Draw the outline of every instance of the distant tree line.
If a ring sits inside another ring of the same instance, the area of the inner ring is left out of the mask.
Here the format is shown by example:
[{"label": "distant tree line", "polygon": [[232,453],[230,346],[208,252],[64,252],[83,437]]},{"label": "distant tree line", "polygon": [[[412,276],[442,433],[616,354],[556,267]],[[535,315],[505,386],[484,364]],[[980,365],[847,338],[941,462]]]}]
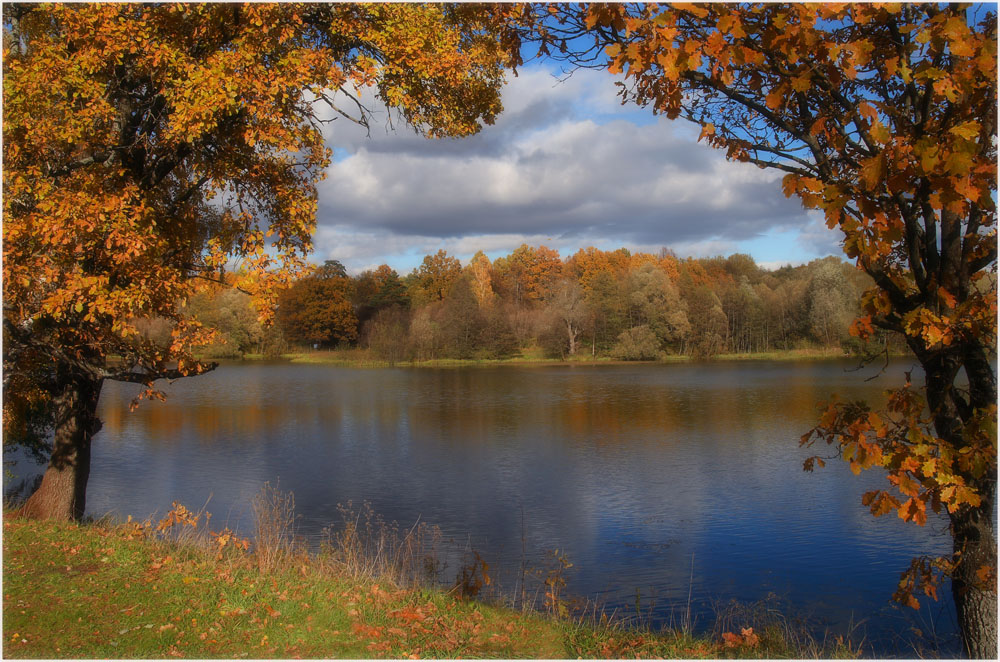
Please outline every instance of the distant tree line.
[{"label": "distant tree line", "polygon": [[425,257],[421,265],[403,278],[386,264],[351,277],[341,263],[332,260],[291,284],[279,297],[275,326],[261,326],[247,296],[231,288],[210,285],[187,303],[196,319],[218,330],[219,342],[204,349],[211,357],[240,356],[247,353],[276,354],[300,348],[360,347],[389,362],[449,358],[502,358],[525,354],[555,358],[583,355],[631,360],[652,360],[676,353],[704,358],[723,353],[755,353],[790,349],[839,347],[850,354],[902,346],[886,334],[864,343],[848,334],[850,323],[859,313],[862,293],[872,285],[868,276],[834,256],[771,271],[762,268],[748,255],[681,259],[665,248],[658,255],[584,248],[565,259],[551,248],[523,245],[508,255],[492,261],[480,251],[465,266],[442,250]]}]

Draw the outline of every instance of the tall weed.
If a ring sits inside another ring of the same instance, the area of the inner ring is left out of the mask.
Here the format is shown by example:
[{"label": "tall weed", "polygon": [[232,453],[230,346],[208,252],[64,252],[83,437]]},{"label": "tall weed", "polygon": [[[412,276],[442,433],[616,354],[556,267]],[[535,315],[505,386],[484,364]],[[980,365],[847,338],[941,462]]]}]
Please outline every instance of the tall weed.
[{"label": "tall weed", "polygon": [[254,554],[259,569],[264,572],[272,571],[295,556],[295,507],[294,494],[290,492],[282,492],[278,487],[266,482],[251,502],[251,506],[254,516],[255,527],[254,534]]},{"label": "tall weed", "polygon": [[341,566],[352,575],[388,580],[400,586],[410,586],[436,583],[443,568],[439,555],[442,537],[440,528],[419,521],[407,529],[401,529],[396,521],[388,523],[365,501],[357,511],[350,500],[346,505],[337,505],[343,522],[339,528],[327,527],[321,556]]},{"label": "tall weed", "polygon": [[805,620],[787,616],[794,611],[790,605],[783,604],[774,593],[760,600],[749,603],[732,601],[715,606],[715,622],[711,633],[713,638],[725,642],[726,646],[740,651],[740,657],[785,657],[790,656],[808,658],[856,658],[861,656],[865,646],[863,637],[855,644],[853,633],[861,624],[851,626],[852,635],[817,638]]}]

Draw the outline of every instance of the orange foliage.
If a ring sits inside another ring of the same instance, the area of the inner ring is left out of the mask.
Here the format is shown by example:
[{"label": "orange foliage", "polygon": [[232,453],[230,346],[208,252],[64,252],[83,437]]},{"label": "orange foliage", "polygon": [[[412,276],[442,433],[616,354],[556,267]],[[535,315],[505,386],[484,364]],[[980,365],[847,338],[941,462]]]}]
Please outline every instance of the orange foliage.
[{"label": "orange foliage", "polygon": [[523,244],[508,256],[497,259],[494,265],[495,278],[498,282],[499,289],[515,302],[525,301],[535,303],[546,300],[551,297],[553,287],[563,275],[564,266],[558,252],[543,245],[536,248]]},{"label": "orange foliage", "polygon": [[610,275],[615,279],[619,279],[629,270],[631,259],[629,251],[624,248],[613,251],[606,252],[593,247],[581,249],[567,260],[566,267],[575,277],[586,292],[591,292],[595,278],[602,273]]},{"label": "orange foliage", "polygon": [[352,341],[356,339],[358,321],[351,303],[353,284],[349,278],[342,276],[311,276],[297,281],[279,297],[278,319],[289,341],[299,343],[331,345],[343,341]]},{"label": "orange foliage", "polygon": [[[352,89],[366,86],[428,136],[465,136],[496,117],[504,65],[516,63],[501,51],[503,8],[385,5],[203,4],[56,4],[21,6],[9,14],[4,43],[4,295],[8,342],[45,347],[55,359],[84,366],[95,376],[111,378],[167,374],[168,365],[178,361],[180,374],[202,370],[189,352],[212,334],[184,316],[177,304],[194,293],[194,277],[224,282],[252,293],[266,318],[281,287],[303,267],[315,225],[316,188],[331,155],[322,138],[318,100],[344,115],[351,108]],[[174,343],[164,352],[141,339],[133,320],[154,316],[174,320]],[[104,357],[113,353],[124,358],[124,370],[107,369]],[[224,267],[238,259],[242,270],[230,276]],[[368,121],[360,106],[355,120]]]},{"label": "orange foliage", "polygon": [[758,646],[760,640],[758,635],[753,632],[753,627],[748,628],[742,628],[740,634],[725,632],[721,635],[726,648],[746,647],[751,648]]},{"label": "orange foliage", "polygon": [[[205,341],[208,332],[180,314],[176,304],[194,292],[192,276],[225,282],[253,293],[266,316],[280,286],[303,266],[302,257],[310,248],[316,210],[316,186],[329,159],[313,100],[318,97],[340,110],[351,86],[374,86],[383,100],[429,136],[467,135],[500,111],[498,90],[506,60],[496,36],[483,30],[499,20],[500,10],[392,5],[55,5],[21,7],[11,25],[19,39],[4,43],[4,316],[16,327],[43,320],[55,331],[46,341],[60,357],[85,346],[97,364],[114,352],[152,376],[165,370],[168,361],[180,361],[182,370],[196,370],[188,348]],[[141,342],[131,320],[154,315],[175,320],[174,342],[166,354]],[[224,275],[226,263],[238,258],[243,269],[234,276]]]}]

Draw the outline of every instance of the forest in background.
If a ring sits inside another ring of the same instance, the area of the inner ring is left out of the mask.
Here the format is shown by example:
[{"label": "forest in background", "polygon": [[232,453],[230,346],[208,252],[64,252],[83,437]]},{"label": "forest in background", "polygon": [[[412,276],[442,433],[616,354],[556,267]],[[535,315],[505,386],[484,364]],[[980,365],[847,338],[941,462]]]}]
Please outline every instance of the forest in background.
[{"label": "forest in background", "polygon": [[[332,259],[291,284],[280,296],[274,325],[260,325],[249,296],[234,288],[208,283],[185,304],[201,323],[217,330],[217,342],[202,349],[207,358],[234,358],[250,354],[277,355],[303,349],[359,347],[388,362],[443,359],[497,359],[528,355],[560,359],[581,355],[629,360],[653,360],[676,354],[704,358],[726,353],[756,353],[809,348],[840,348],[846,353],[905,351],[903,343],[884,333],[863,343],[848,332],[852,321],[860,314],[862,293],[873,285],[868,275],[834,256],[769,271],[744,254],[707,258],[679,258],[666,248],[655,255],[620,249],[606,252],[589,246],[564,259],[553,248],[524,246],[492,261],[480,251],[465,265],[442,250],[424,258],[422,264],[404,277],[385,264],[351,277],[341,263]],[[170,327],[164,319],[146,323],[146,336],[169,343]]]}]

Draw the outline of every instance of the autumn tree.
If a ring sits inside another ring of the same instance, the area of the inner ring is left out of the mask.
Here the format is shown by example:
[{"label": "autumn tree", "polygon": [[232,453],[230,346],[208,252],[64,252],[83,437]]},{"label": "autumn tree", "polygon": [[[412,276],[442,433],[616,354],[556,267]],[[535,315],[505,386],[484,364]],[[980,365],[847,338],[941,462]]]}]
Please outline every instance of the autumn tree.
[{"label": "autumn tree", "polygon": [[370,321],[367,327],[366,339],[369,348],[380,358],[384,359],[392,366],[405,357],[408,344],[409,312],[401,307],[393,306],[379,310]]},{"label": "autumn tree", "polygon": [[628,301],[632,326],[646,325],[656,338],[658,350],[668,343],[676,343],[683,340],[690,331],[686,305],[681,299],[677,289],[666,274],[653,263],[649,262],[628,273]]},{"label": "autumn tree", "polygon": [[[903,579],[899,598],[916,605],[915,589],[935,594],[932,566],[949,574],[964,644],[970,656],[992,658],[997,655],[996,581],[997,551],[993,516],[996,492],[996,377],[989,360],[996,358],[996,288],[982,287],[996,270],[996,178],[997,56],[996,11],[987,5],[845,4],[564,5],[526,8],[522,17],[546,53],[579,66],[602,67],[622,76],[622,100],[701,125],[701,138],[733,159],[784,172],[784,192],[825,213],[828,226],[842,229],[845,252],[875,281],[853,332],[863,337],[879,327],[902,334],[925,372],[923,387],[907,385],[880,415],[864,404],[833,405],[811,437],[832,443],[856,470],[878,465],[886,470],[891,487],[864,497],[876,515],[895,511],[903,520],[924,523],[927,509],[948,511],[954,545],[951,557],[918,563]],[[967,389],[957,381],[962,372],[968,379]]]},{"label": "autumn tree", "polygon": [[425,256],[421,264],[413,273],[413,281],[416,292],[411,297],[421,302],[440,301],[445,298],[461,273],[461,262],[456,258],[448,255],[444,249],[440,249],[437,253]]},{"label": "autumn tree", "polygon": [[615,251],[603,251],[594,247],[588,247],[579,250],[567,260],[566,271],[577,279],[584,290],[589,291],[593,288],[593,281],[603,274],[607,274],[616,279],[622,277],[629,270],[631,259],[629,251],[623,248]]},{"label": "autumn tree", "polygon": [[815,336],[827,346],[832,346],[847,334],[851,320],[856,316],[857,311],[852,304],[858,300],[852,297],[847,281],[840,267],[839,261],[827,261],[821,263],[813,273],[807,289],[809,322]]},{"label": "autumn tree", "polygon": [[648,325],[643,324],[623,331],[619,336],[611,351],[612,356],[621,360],[634,361],[654,360],[662,355],[660,348],[660,340],[654,332]]},{"label": "autumn tree", "polygon": [[473,274],[467,274],[456,279],[440,306],[438,319],[444,348],[450,356],[462,359],[471,359],[474,355],[482,322],[482,318],[479,301],[474,290]]},{"label": "autumn tree", "polygon": [[628,313],[627,287],[622,273],[609,269],[593,271],[581,286],[584,292],[587,312],[587,325],[590,336],[591,354],[596,356],[597,346],[605,349],[613,343],[619,334],[629,326]]},{"label": "autumn tree", "polygon": [[481,308],[489,308],[493,305],[495,298],[495,293],[492,286],[493,270],[491,262],[482,251],[478,251],[471,260],[467,268],[470,274],[472,290],[478,303]]},{"label": "autumn tree", "polygon": [[[143,383],[151,396],[155,379],[198,374],[212,367],[195,360],[190,350],[211,335],[178,305],[191,296],[194,279],[219,280],[226,266],[239,261],[242,275],[234,285],[252,295],[265,318],[279,288],[302,264],[316,223],[316,185],[330,159],[321,127],[333,117],[366,124],[371,111],[360,99],[366,88],[405,123],[430,137],[469,135],[498,115],[504,67],[518,60],[510,33],[498,28],[508,7],[382,4],[5,4],[3,8],[3,198],[4,434],[49,426],[54,430],[52,455],[40,488],[26,502],[25,513],[39,517],[79,518],[84,512],[91,440],[100,427],[95,408],[106,379]],[[172,321],[172,342],[164,349],[139,337],[135,321],[155,317]]]},{"label": "autumn tree", "polygon": [[800,325],[800,318],[804,313],[807,296],[806,292],[808,285],[807,281],[790,277],[792,269],[788,267],[782,275],[775,278],[776,282],[767,292],[762,295],[762,303],[764,307],[766,316],[773,328],[771,336],[775,346],[786,350],[791,348],[797,331]]},{"label": "autumn tree", "polygon": [[406,292],[406,287],[396,271],[387,265],[383,264],[373,270],[366,270],[353,279],[354,283],[352,302],[360,323],[366,322],[379,312],[388,308],[396,307],[405,308],[409,307],[410,300]]},{"label": "autumn tree", "polygon": [[557,284],[551,302],[551,309],[559,324],[563,327],[568,346],[568,353],[572,355],[576,354],[578,346],[578,338],[584,322],[587,318],[589,313],[584,292],[578,283],[569,279],[564,279]]},{"label": "autumn tree", "polygon": [[698,358],[708,358],[723,351],[725,347],[725,343],[728,326],[728,320],[723,310],[722,305],[717,295],[707,285],[701,285],[692,290],[687,300],[691,330],[687,346],[689,353]]},{"label": "autumn tree", "polygon": [[498,258],[494,265],[494,277],[499,285],[498,290],[520,306],[522,303],[535,304],[546,299],[552,292],[555,285],[563,276],[563,264],[558,252],[543,245],[536,248],[523,244],[507,256]]},{"label": "autumn tree", "polygon": [[416,310],[410,320],[409,329],[409,337],[414,357],[418,359],[435,359],[441,347],[441,339],[440,326],[435,319],[435,314],[440,307],[439,301]]},{"label": "autumn tree", "polygon": [[735,353],[753,352],[753,344],[754,328],[759,319],[761,310],[759,298],[744,275],[737,281],[728,281],[719,294],[721,304],[728,323],[726,338],[728,349]]},{"label": "autumn tree", "polygon": [[527,294],[529,299],[536,301],[544,301],[550,297],[556,284],[564,275],[564,265],[557,250],[541,245],[535,251],[535,258],[528,271]]},{"label": "autumn tree", "polygon": [[345,275],[341,275],[340,270],[320,267],[313,275],[299,279],[278,296],[277,319],[287,340],[292,343],[329,346],[357,340],[358,320],[351,302],[353,291],[353,282]]},{"label": "autumn tree", "polygon": [[[198,348],[199,354],[211,357],[239,357],[260,347],[263,339],[264,330],[253,307],[251,297],[235,288],[213,284],[209,284],[189,298],[185,312],[199,323],[215,331],[214,342],[205,347]],[[170,342],[161,342],[160,345],[165,348],[169,347]]]},{"label": "autumn tree", "polygon": [[529,246],[524,244],[509,255],[498,257],[493,265],[494,291],[498,292],[502,298],[506,299],[516,306],[522,306],[526,301],[526,280],[528,265],[526,258],[528,252],[534,250]]}]

